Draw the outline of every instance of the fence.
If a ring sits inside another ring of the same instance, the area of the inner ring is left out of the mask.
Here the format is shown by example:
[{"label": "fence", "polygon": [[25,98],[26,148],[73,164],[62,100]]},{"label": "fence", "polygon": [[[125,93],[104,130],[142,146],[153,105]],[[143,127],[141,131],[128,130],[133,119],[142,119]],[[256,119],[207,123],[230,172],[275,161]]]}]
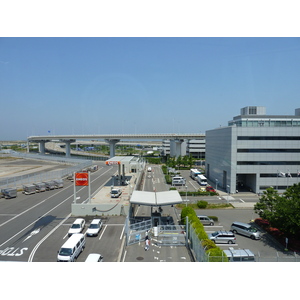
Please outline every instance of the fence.
[{"label": "fence", "polygon": [[61,170],[46,172],[37,172],[29,174],[11,177],[7,177],[7,178],[0,181],[0,188],[16,188],[21,187],[25,184],[29,184],[46,181],[57,179],[61,179],[66,176],[73,173],[88,167],[93,164],[92,160],[81,160],[55,156],[24,153],[14,152],[16,151],[11,151],[10,156],[22,158],[49,161],[62,164],[67,164],[74,165],[67,168]]},{"label": "fence", "polygon": [[148,231],[151,229],[152,225],[152,220],[150,219],[147,220],[131,224],[127,226],[127,245],[129,245],[137,243],[144,240]]},{"label": "fence", "polygon": [[185,226],[177,225],[161,225],[157,226],[157,235],[153,238],[158,242],[156,243],[162,246],[186,246],[186,241]]},{"label": "fence", "polygon": [[205,251],[194,229],[188,221],[187,224],[188,222],[187,229],[188,227],[187,234],[188,239],[189,243],[189,246],[195,258],[195,261],[200,262],[207,262],[208,260],[208,256]]}]

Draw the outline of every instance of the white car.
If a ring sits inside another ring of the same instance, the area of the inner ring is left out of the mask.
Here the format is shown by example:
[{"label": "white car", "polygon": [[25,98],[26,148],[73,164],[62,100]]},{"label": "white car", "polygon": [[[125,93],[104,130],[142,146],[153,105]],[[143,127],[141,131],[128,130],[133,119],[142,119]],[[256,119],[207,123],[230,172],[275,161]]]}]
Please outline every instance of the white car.
[{"label": "white car", "polygon": [[90,253],[85,261],[86,262],[103,262],[103,256],[101,254],[95,253],[91,253],[91,255]]},{"label": "white car", "polygon": [[87,230],[86,235],[89,236],[97,236],[102,226],[102,222],[101,219],[93,219],[90,225]]},{"label": "white car", "polygon": [[73,234],[80,233],[84,230],[85,224],[85,220],[81,218],[79,218],[75,220],[68,232],[68,236],[71,236]]}]

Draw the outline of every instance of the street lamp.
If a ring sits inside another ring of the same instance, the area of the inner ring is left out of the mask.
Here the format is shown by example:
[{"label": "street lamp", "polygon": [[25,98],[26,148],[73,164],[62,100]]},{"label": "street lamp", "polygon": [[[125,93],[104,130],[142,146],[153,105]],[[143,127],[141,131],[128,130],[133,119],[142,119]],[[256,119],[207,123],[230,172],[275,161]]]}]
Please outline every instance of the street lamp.
[{"label": "street lamp", "polygon": [[218,179],[215,179],[216,183],[216,190],[217,192],[218,183]]}]

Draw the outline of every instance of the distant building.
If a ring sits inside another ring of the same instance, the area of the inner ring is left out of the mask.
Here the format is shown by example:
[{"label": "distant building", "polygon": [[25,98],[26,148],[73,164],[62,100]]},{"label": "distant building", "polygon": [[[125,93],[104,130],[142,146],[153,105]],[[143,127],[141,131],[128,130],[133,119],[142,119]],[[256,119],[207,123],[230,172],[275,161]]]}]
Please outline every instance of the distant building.
[{"label": "distant building", "polygon": [[203,139],[177,140],[163,140],[162,143],[162,155],[170,155],[171,157],[186,156],[193,156],[191,157],[201,159],[205,159],[205,137],[204,135]]},{"label": "distant building", "polygon": [[218,182],[218,186],[231,193],[235,193],[237,191],[248,190],[258,193],[271,186],[282,192],[289,186],[300,181],[300,108],[295,110],[295,115],[266,115],[266,111],[265,107],[253,106],[249,106],[241,109],[241,115],[235,117],[228,122],[228,126],[206,131],[206,176],[214,183]]}]

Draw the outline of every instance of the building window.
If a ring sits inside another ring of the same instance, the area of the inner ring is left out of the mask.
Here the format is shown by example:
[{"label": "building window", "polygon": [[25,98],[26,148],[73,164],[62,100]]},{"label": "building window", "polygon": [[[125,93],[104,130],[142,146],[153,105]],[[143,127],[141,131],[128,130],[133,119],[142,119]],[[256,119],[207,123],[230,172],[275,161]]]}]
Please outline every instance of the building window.
[{"label": "building window", "polygon": [[299,161],[239,161],[238,160],[237,165],[299,165],[300,163]]},{"label": "building window", "polygon": [[257,107],[249,107],[249,115],[256,115],[257,113]]},{"label": "building window", "polygon": [[239,136],[238,135],[237,140],[300,140],[300,136]]},{"label": "building window", "polygon": [[257,148],[259,149],[237,149],[237,153],[300,153],[300,149],[299,148],[297,149],[261,149]]}]

